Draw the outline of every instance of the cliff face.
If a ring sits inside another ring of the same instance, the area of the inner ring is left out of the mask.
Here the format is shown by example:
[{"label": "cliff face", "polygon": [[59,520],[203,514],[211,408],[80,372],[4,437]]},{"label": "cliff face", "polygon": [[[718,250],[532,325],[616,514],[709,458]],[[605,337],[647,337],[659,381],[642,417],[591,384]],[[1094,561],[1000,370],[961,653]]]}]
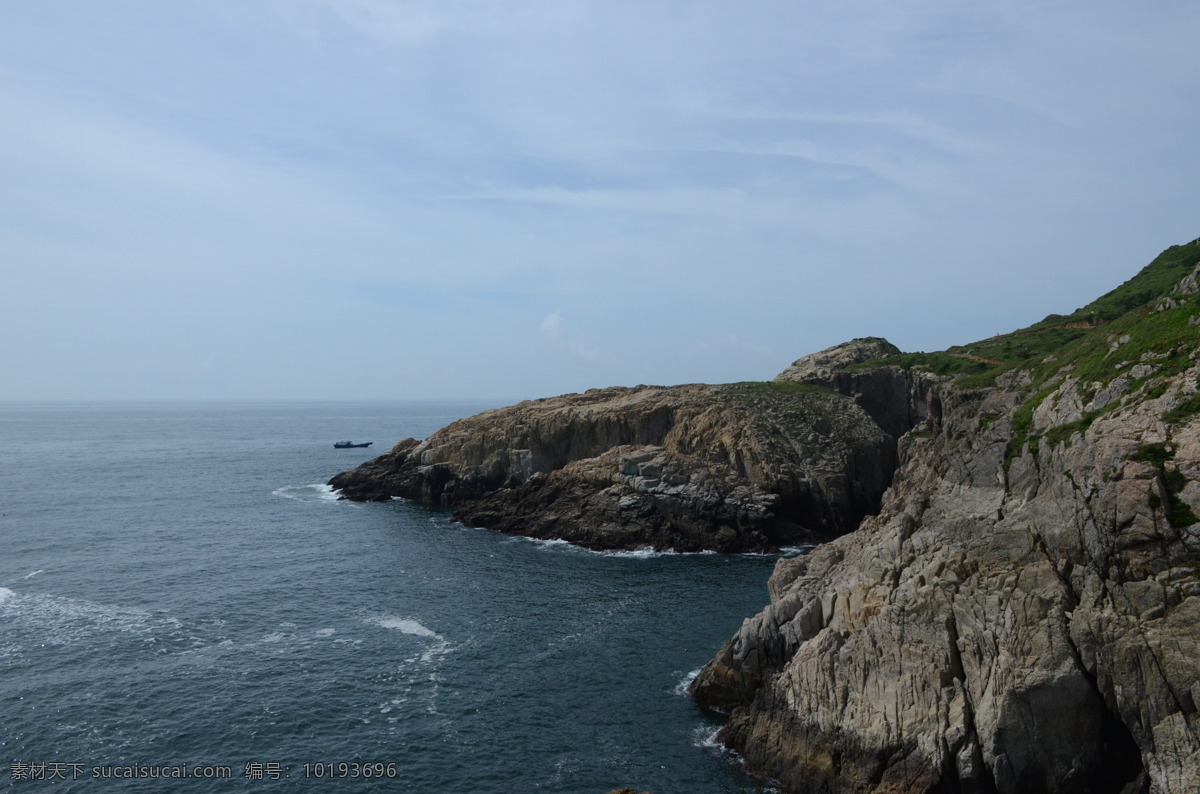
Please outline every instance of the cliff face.
[{"label": "cliff face", "polygon": [[882,430],[854,400],[826,389],[794,383],[751,383],[714,386],[612,388],[519,404],[452,423],[423,442],[407,439],[380,457],[330,481],[344,497],[366,501],[400,497],[458,507],[460,521],[535,537],[562,538],[596,548],[663,548],[730,551],[769,550],[786,543],[830,537],[851,530],[863,516],[875,511],[897,465],[895,435]]},{"label": "cliff face", "polygon": [[897,794],[935,792],[1110,794],[1200,793],[1200,240],[1170,249],[1125,284],[1068,316],[1053,315],[1026,329],[939,353],[902,354],[883,339],[860,339],[798,360],[772,383],[608,389],[521,404],[454,423],[423,442],[407,439],[386,454],[330,481],[349,499],[385,499],[396,496],[458,507],[461,520],[510,532],[572,540],[592,547],[763,550],[800,539],[839,536],[803,557],[780,560],[770,581],[770,604],[742,627],[692,683],[697,701],[730,714],[722,739],[742,754],[750,768],[797,792]]},{"label": "cliff face", "polygon": [[[899,468],[878,515],[867,518],[857,531],[817,548],[808,556],[779,561],[770,583],[771,604],[742,627],[691,685],[698,701],[732,713],[722,739],[741,753],[751,769],[780,781],[789,792],[1200,792],[1200,474],[1200,307],[1196,269],[1163,297],[1103,328],[1071,333],[1070,343],[978,385],[969,379],[933,385],[928,422],[901,438]],[[899,388],[893,366],[878,371],[807,373],[884,410]],[[1042,338],[1032,333],[1017,340],[1028,349]],[[1063,326],[1049,319],[1046,333],[1061,334]],[[1200,261],[1200,245],[1181,253]],[[895,397],[900,414],[911,400]]]}]

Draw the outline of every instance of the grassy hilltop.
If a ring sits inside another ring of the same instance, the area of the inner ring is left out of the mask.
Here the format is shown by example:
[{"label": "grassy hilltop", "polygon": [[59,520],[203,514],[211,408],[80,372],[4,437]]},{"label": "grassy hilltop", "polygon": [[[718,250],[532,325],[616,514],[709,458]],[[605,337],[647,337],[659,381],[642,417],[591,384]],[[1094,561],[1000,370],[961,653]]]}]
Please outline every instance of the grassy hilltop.
[{"label": "grassy hilltop", "polygon": [[[1072,374],[1094,391],[1143,362],[1154,362],[1153,372],[1134,379],[1129,392],[1134,393],[1151,381],[1161,381],[1190,367],[1190,356],[1200,345],[1200,327],[1194,324],[1200,307],[1200,293],[1168,295],[1200,262],[1200,238],[1187,244],[1170,247],[1128,281],[1069,315],[1053,314],[1025,328],[938,352],[904,353],[855,365],[848,369],[866,369],[885,364],[928,369],[936,374],[957,376],[959,385],[966,388],[994,386],[999,375],[1021,369],[1029,371],[1035,393],[1066,366],[1072,367]],[[1194,404],[1183,411],[1200,411],[1200,405]]]}]

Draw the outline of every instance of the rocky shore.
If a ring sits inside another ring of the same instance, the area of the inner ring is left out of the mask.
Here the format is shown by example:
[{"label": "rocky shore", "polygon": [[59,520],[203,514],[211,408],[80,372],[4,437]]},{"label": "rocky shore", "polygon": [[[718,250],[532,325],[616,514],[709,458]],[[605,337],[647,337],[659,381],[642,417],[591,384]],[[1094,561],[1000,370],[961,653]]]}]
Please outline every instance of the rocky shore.
[{"label": "rocky shore", "polygon": [[721,740],[741,754],[748,768],[790,792],[901,794],[932,792],[1130,794],[1200,793],[1200,241],[1169,249],[1130,281],[1068,317],[1053,316],[1022,331],[935,354],[904,354],[882,339],[861,339],[800,359],[770,383],[608,389],[525,403],[456,422],[422,442],[408,438],[384,455],[330,481],[347,499],[378,500],[399,497],[457,507],[459,519],[475,525],[602,548],[766,550],[803,540],[825,540],[808,555],[780,560],[770,580],[770,604],[730,639],[690,686],[698,703],[729,715]]},{"label": "rocky shore", "polygon": [[654,548],[681,551],[772,551],[786,544],[827,539],[852,530],[863,517],[876,511],[896,467],[897,427],[882,428],[854,399],[821,386],[790,382],[717,385],[647,386],[602,389],[519,404],[455,422],[422,442],[407,438],[384,455],[330,480],[345,498],[368,501],[397,497],[458,508],[457,519],[472,525],[541,538],[562,538],[596,549]]}]

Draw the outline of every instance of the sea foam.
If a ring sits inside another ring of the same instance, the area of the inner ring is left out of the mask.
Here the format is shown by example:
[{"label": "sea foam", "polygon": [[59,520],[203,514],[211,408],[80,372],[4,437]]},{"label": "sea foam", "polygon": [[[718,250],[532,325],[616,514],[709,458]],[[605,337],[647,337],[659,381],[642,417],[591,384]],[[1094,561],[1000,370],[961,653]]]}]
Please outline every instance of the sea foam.
[{"label": "sea foam", "polygon": [[310,484],[308,485],[299,485],[285,486],[272,491],[273,495],[293,500],[306,502],[339,501],[339,494],[333,487],[326,484]]},{"label": "sea foam", "polygon": [[430,638],[443,641],[443,638],[417,621],[412,619],[387,616],[381,616],[370,621],[380,627],[399,631],[405,634]]},{"label": "sea foam", "polygon": [[183,636],[180,620],[140,608],[133,608],[43,593],[23,594],[0,586],[0,606],[14,620],[13,627],[25,635],[26,640],[41,645],[63,646],[105,634],[131,635],[152,643],[160,641],[173,642]]},{"label": "sea foam", "polygon": [[679,695],[688,695],[687,689],[699,674],[703,668],[696,668],[683,677],[676,685],[673,690],[674,694]]},{"label": "sea foam", "polygon": [[[670,549],[660,551],[648,546],[630,550],[597,550],[581,546],[564,539],[548,539],[536,538],[519,535],[513,535],[514,540],[532,543],[541,550],[589,554],[610,557],[619,557],[639,559],[647,559],[665,556],[675,556],[692,553],[680,553]],[[694,554],[711,554],[716,552],[703,551]]]},{"label": "sea foam", "polygon": [[[710,549],[682,552],[671,548],[659,550],[649,546],[633,549],[612,550],[608,549],[591,549],[563,539],[548,539],[536,538],[519,535],[510,536],[514,542],[526,542],[534,544],[542,550],[589,554],[607,557],[635,559],[654,559],[662,557],[679,557],[716,556],[721,553]],[[806,552],[813,547],[792,547],[782,550],[789,556]],[[739,556],[779,556],[778,553],[763,554],[757,553],[747,553]]]},{"label": "sea foam", "polygon": [[732,754],[732,751],[723,744],[717,738],[721,729],[713,727],[709,725],[702,725],[693,730],[693,745],[706,750],[723,754],[727,753]]},{"label": "sea foam", "polygon": [[452,644],[440,635],[413,619],[401,617],[384,615],[373,618],[369,622],[382,628],[398,631],[404,634],[434,641],[420,656],[414,658],[427,665],[452,651]]}]

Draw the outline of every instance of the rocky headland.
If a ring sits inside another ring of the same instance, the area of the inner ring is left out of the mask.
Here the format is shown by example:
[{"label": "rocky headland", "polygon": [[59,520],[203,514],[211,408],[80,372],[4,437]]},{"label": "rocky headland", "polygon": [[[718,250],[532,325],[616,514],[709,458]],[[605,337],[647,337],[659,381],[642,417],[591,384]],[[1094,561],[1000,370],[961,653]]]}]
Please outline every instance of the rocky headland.
[{"label": "rocky headland", "polygon": [[[917,369],[959,371],[936,385],[928,423],[901,438],[899,469],[879,511],[856,530],[801,557],[779,561],[770,583],[770,605],[744,625],[692,683],[698,701],[731,714],[722,739],[741,753],[750,769],[779,781],[788,792],[1089,792],[1200,792],[1200,523],[1200,302],[1196,299],[1200,244],[1172,248],[1135,279],[1072,317],[1052,317],[1025,331],[948,353],[890,360]],[[832,385],[861,384],[876,367],[826,374]]]},{"label": "rocky headland", "polygon": [[876,511],[895,469],[898,432],[885,430],[853,399],[823,387],[788,381],[718,385],[647,386],[602,389],[522,403],[454,422],[422,442],[407,438],[384,455],[330,481],[345,498],[380,501],[396,497],[457,508],[456,518],[468,524],[534,537],[564,539],[596,549],[654,548],[681,551],[772,551],[785,544],[826,539],[852,530],[864,516]]},{"label": "rocky headland", "polygon": [[807,555],[780,560],[769,582],[770,604],[736,633],[690,687],[697,702],[730,715],[721,739],[741,754],[750,770],[792,792],[1008,792],[1200,793],[1200,241],[1169,249],[1130,281],[1069,316],[1053,315],[1021,331],[936,353],[904,354],[882,339],[861,339],[800,359],[770,383],[607,389],[524,403],[457,422],[421,442],[411,439],[330,483],[348,498],[372,500],[400,497],[453,506],[467,523],[535,536],[564,538],[596,548],[767,550],[806,539],[826,540]]}]

